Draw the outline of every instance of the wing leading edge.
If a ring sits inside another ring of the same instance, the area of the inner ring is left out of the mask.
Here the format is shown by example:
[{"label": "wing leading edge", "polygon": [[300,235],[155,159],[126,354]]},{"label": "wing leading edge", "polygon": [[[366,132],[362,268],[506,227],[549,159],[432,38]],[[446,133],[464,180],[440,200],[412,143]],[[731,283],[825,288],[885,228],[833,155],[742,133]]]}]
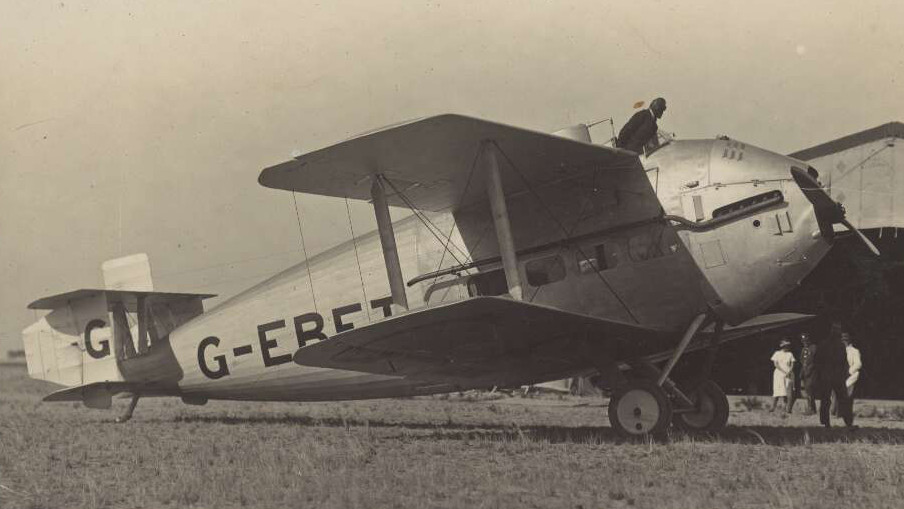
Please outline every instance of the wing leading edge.
[{"label": "wing leading edge", "polygon": [[492,385],[508,386],[554,379],[594,368],[599,363],[622,358],[633,350],[662,348],[672,336],[667,332],[619,322],[603,320],[534,304],[496,297],[477,297],[443,306],[424,309],[343,333],[325,341],[299,349],[293,358],[297,364],[407,377],[469,386]]}]

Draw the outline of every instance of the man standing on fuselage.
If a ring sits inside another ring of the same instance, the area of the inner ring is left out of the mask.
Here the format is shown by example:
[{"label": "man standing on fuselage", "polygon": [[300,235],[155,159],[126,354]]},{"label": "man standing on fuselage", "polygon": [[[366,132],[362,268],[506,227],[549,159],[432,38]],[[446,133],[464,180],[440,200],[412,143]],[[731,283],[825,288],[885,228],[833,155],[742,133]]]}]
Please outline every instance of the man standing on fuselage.
[{"label": "man standing on fuselage", "polygon": [[652,140],[656,140],[658,131],[657,119],[661,118],[666,109],[666,100],[660,97],[653,100],[650,105],[649,109],[641,110],[635,113],[620,131],[616,143],[616,147],[627,149],[642,155],[644,147]]}]

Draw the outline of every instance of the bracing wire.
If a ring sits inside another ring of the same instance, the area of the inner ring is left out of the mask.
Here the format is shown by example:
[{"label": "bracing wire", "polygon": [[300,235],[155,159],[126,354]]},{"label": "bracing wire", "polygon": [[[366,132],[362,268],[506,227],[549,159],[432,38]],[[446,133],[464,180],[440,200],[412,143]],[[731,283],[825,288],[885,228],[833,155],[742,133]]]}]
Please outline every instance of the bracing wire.
[{"label": "bracing wire", "polygon": [[[547,205],[533,188],[520,170],[496,142],[492,141],[493,144],[516,173],[530,193],[533,194],[549,217],[560,229],[566,237],[570,234],[562,222],[555,216]],[[609,290],[616,299],[635,323],[641,323],[626,304],[599,271],[595,271],[598,277]],[[585,261],[589,262],[590,258],[586,255],[580,247],[576,245],[576,249]]]},{"label": "bracing wire", "polygon": [[[575,222],[573,227],[566,234],[566,238],[571,237],[582,221],[589,216],[586,211],[593,206],[588,207],[587,203],[582,204],[580,213],[578,214],[578,218]],[[545,286],[537,286],[529,298],[527,302],[533,302],[541,291]],[[556,251],[556,256],[568,247],[563,243]],[[594,171],[593,178],[595,182],[596,174]]]},{"label": "bracing wire", "polygon": [[[395,193],[404,201],[406,205],[414,214],[427,228],[442,245],[444,240],[439,238],[442,234],[442,230],[424,213],[416,205],[412,200],[403,193],[387,178],[384,176],[380,178],[389,184]],[[448,248],[450,242],[451,232],[450,235],[445,241],[447,243],[443,245],[445,254],[446,249],[454,256]],[[464,257],[468,257],[465,252],[453,243],[452,246]]]},{"label": "bracing wire", "polygon": [[[467,180],[464,188],[459,198],[459,202],[455,210],[460,210],[469,190],[472,179],[476,168],[476,164],[480,155],[481,148],[476,151],[472,160]],[[455,223],[453,220],[453,224],[449,231],[449,233],[446,237],[448,242],[451,242],[451,238],[455,227]],[[466,253],[466,263],[472,261],[470,253]],[[441,258],[440,263],[436,270],[438,270],[442,267],[443,257]],[[443,256],[445,253],[445,245],[444,247]],[[435,284],[436,279],[435,277],[434,282]]]},{"label": "bracing wire", "polygon": [[345,202],[351,235],[360,279],[362,292],[364,299],[364,307],[369,321],[370,319],[369,312],[369,308],[365,285],[363,277],[363,273],[360,262],[356,238],[354,232],[348,199],[346,196]]},{"label": "bracing wire", "polygon": [[310,261],[308,257],[299,210],[296,197],[296,192],[292,191],[293,202],[295,207],[296,216],[301,240],[302,249],[305,259],[305,264],[307,271],[315,312],[319,313],[316,301],[316,295],[314,289],[313,281],[310,264]]},{"label": "bracing wire", "polygon": [[[436,271],[441,269],[447,252],[454,258],[459,265],[463,265],[471,262],[472,258],[469,252],[464,251],[451,241],[456,224],[454,220],[448,234],[443,234],[443,231],[415,206],[411,200],[397,189],[388,178],[382,177],[403,200],[409,207],[440,243],[443,247],[440,259]],[[467,180],[464,188],[459,198],[458,206],[452,210],[459,210],[465,199],[469,190],[480,152],[478,149],[472,159]],[[450,245],[456,249],[466,260],[463,264],[449,248]],[[446,240],[440,240],[438,235],[430,227],[434,228]],[[438,280],[439,276],[435,276],[433,284]]]},{"label": "bracing wire", "polygon": [[[472,262],[471,253],[464,251],[451,241],[456,224],[454,219],[448,233],[444,235],[442,230],[437,226],[424,214],[416,207],[413,201],[396,188],[392,182],[384,176],[383,178],[393,189],[396,193],[406,204],[431,233],[440,243],[443,247],[438,265],[436,271],[441,270],[447,251],[460,266]],[[459,198],[458,206],[452,210],[459,210],[465,199],[469,190],[478,159],[480,155],[480,150],[477,150],[472,160],[467,180],[464,188]],[[463,264],[449,248],[450,245],[456,249],[466,260]],[[435,276],[432,283],[434,285],[440,276]],[[438,236],[443,236],[445,240],[441,240]]]},{"label": "bracing wire", "polygon": [[[437,241],[444,246],[443,257],[447,251],[455,259],[458,264],[463,264],[458,258],[448,247],[450,243],[451,235],[451,231],[448,239],[439,238],[443,233],[441,229],[432,222],[429,217],[417,208],[415,204],[388,179],[384,175],[383,180],[388,183],[395,193],[404,201],[406,205],[414,214],[427,228]],[[467,254],[453,243],[451,245],[463,256],[467,257]]]}]

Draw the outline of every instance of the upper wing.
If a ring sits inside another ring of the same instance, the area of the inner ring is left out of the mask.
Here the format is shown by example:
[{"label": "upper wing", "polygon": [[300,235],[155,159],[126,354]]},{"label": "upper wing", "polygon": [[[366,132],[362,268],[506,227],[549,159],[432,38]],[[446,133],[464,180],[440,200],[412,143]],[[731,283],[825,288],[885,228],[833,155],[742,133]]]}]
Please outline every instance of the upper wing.
[{"label": "upper wing", "polygon": [[293,358],[297,364],[409,377],[472,387],[486,385],[512,386],[560,378],[622,358],[632,356],[633,352],[660,350],[666,347],[673,336],[663,331],[571,313],[544,306],[497,297],[477,297],[447,305],[419,310],[337,335],[328,340],[299,349]]},{"label": "upper wing", "polygon": [[[507,159],[499,164],[512,164],[522,175],[503,171],[503,185],[506,195],[521,193],[527,189],[521,177],[538,187],[561,178],[571,170],[594,168],[617,169],[638,169],[637,177],[646,180],[635,153],[582,142],[460,115],[444,114],[411,122],[362,135],[329,147],[302,155],[292,160],[264,169],[258,181],[266,187],[330,196],[370,200],[371,175],[382,174],[402,193],[420,208],[429,211],[441,211],[485,199],[484,178],[470,178],[476,156],[483,141],[492,140]],[[405,206],[404,200],[392,193],[388,198],[390,205]]]}]

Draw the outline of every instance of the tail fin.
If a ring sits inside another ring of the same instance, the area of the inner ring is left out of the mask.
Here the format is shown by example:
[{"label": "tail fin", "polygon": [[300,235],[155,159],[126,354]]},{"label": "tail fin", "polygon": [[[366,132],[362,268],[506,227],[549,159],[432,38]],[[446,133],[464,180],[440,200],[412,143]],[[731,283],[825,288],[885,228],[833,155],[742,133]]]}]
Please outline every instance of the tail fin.
[{"label": "tail fin", "polygon": [[81,385],[97,381],[122,381],[112,350],[113,337],[106,298],[102,290],[70,294],[70,298],[54,300],[52,307],[36,306],[42,301],[37,301],[28,307],[50,309],[50,313],[23,331],[23,338],[29,375],[34,378],[69,386]]},{"label": "tail fin", "polygon": [[128,290],[152,292],[154,290],[153,286],[150,266],[147,254],[141,253],[106,261],[102,265],[102,269],[105,287],[110,290]]},{"label": "tail fin", "polygon": [[108,261],[102,265],[106,289],[84,289],[40,299],[30,304],[28,308],[51,310],[47,315],[22,331],[29,376],[70,387],[102,383],[136,382],[129,375],[137,365],[154,364],[154,345],[168,343],[167,334],[203,311],[201,300],[214,295],[154,292],[147,254],[139,254]]}]

